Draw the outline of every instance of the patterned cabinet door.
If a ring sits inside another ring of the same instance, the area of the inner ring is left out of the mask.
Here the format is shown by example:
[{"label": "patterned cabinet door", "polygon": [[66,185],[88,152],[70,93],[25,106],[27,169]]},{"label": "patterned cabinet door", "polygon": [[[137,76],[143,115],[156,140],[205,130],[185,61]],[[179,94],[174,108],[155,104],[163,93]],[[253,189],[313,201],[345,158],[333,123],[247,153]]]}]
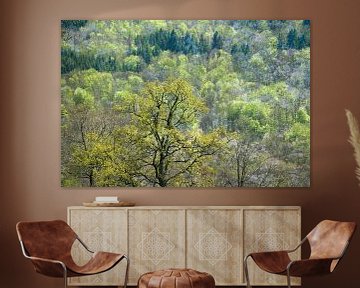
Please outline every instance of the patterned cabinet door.
[{"label": "patterned cabinet door", "polygon": [[242,248],[242,210],[227,210],[217,209],[213,210],[205,209],[203,210],[187,210],[187,267],[200,271],[208,272],[214,276],[216,285],[238,285],[243,282],[242,267],[242,261],[243,257]]},{"label": "patterned cabinet door", "polygon": [[129,254],[131,261],[129,280],[130,284],[136,285],[140,275],[146,272],[168,268],[185,268],[185,210],[173,209],[175,210],[159,209],[135,209],[129,211]]},{"label": "patterned cabinet door", "polygon": [[[126,209],[107,209],[102,208],[98,209],[69,209],[68,218],[69,224],[89,248],[94,251],[102,251],[120,253],[127,253],[127,216]],[[91,276],[69,278],[69,285],[97,285],[101,286],[106,285],[122,285],[124,280],[126,261],[122,261],[116,266],[107,272]],[[72,252],[73,257],[76,262],[82,264],[86,263],[89,258],[89,253],[76,241],[73,247]]]},{"label": "patterned cabinet door", "polygon": [[[295,248],[301,242],[300,220],[300,209],[260,209],[254,210],[244,210],[244,254],[247,255],[248,253],[266,251],[283,250]],[[286,285],[286,276],[281,276],[267,273],[258,268],[252,259],[248,259],[250,283],[253,285]],[[300,259],[301,253],[300,249],[291,256],[294,259]],[[297,285],[301,284],[299,278],[292,278],[292,284]]]}]

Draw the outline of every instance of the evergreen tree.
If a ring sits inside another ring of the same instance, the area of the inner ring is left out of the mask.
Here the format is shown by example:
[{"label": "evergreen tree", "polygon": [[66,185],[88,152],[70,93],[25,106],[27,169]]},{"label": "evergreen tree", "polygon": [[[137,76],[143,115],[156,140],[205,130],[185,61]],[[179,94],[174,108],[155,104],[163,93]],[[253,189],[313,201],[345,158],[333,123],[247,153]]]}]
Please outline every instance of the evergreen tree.
[{"label": "evergreen tree", "polygon": [[223,44],[223,40],[221,36],[218,31],[215,31],[214,35],[213,33],[212,44],[212,49],[222,49]]},{"label": "evergreen tree", "polygon": [[298,47],[296,48],[301,49],[302,49],[306,47],[307,45],[305,37],[305,35],[301,35],[298,40]]},{"label": "evergreen tree", "polygon": [[199,44],[199,50],[201,54],[209,53],[210,49],[210,44],[208,40],[208,39],[205,38],[204,34],[202,34],[200,35]]},{"label": "evergreen tree", "polygon": [[178,52],[179,50],[178,37],[175,31],[173,30],[172,29],[170,36],[168,40],[168,44],[167,46],[169,47],[167,47],[170,51],[174,52]]},{"label": "evergreen tree", "polygon": [[298,34],[296,30],[295,29],[291,29],[288,34],[287,37],[287,48],[292,49],[296,49],[298,45]]},{"label": "evergreen tree", "polygon": [[307,27],[305,26],[310,27],[311,21],[309,20],[303,20],[303,26],[305,27]]},{"label": "evergreen tree", "polygon": [[193,38],[190,34],[191,33],[187,32],[183,40],[183,49],[184,54],[189,54],[194,53],[196,49],[195,44]]},{"label": "evergreen tree", "polygon": [[88,21],[89,20],[61,20],[61,28],[67,30],[79,30],[81,27],[85,26]]}]

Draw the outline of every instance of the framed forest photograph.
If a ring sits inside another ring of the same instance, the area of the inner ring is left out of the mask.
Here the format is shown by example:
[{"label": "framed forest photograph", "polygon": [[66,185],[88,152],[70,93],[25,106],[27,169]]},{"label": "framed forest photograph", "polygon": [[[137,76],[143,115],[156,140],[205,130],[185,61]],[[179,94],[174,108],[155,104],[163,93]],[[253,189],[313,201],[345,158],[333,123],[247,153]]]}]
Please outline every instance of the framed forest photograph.
[{"label": "framed forest photograph", "polygon": [[61,187],[310,187],[310,20],[61,20]]}]

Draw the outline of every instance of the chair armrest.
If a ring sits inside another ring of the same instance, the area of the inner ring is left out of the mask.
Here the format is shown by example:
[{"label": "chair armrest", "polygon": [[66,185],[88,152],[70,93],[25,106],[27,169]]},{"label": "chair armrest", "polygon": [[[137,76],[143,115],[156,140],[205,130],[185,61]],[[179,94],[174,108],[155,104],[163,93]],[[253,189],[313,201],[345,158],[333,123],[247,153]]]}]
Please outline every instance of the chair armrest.
[{"label": "chair armrest", "polygon": [[64,263],[62,261],[51,259],[43,258],[39,257],[27,256],[25,257],[33,261],[47,262],[55,264],[59,264],[64,267],[66,267]]},{"label": "chair armrest", "polygon": [[42,258],[40,257],[30,256],[27,252],[22,241],[20,241],[22,252],[25,258],[30,259],[34,266],[36,272],[49,276],[54,277],[66,277],[67,273],[67,269],[65,264],[61,261],[53,259]]},{"label": "chair armrest", "polygon": [[268,258],[269,257],[283,257],[288,255],[288,251],[286,250],[280,250],[278,251],[273,251],[255,252],[250,253],[245,257],[252,257],[253,259],[255,258],[264,257]]},{"label": "chair armrest", "polygon": [[293,249],[285,250],[286,252],[290,253],[294,252],[299,248],[307,241],[307,237],[303,238],[299,244],[294,248]]},{"label": "chair armrest", "polygon": [[286,253],[286,254],[294,252],[298,249],[306,242],[307,238],[306,237],[301,240],[301,241],[295,248],[286,250],[271,251],[257,252],[253,252],[248,254],[245,258],[245,259],[252,255],[253,254],[259,253],[264,254],[266,254],[265,253],[270,255],[275,253],[276,254],[281,254]]},{"label": "chair armrest", "polygon": [[332,265],[333,261],[337,262],[339,258],[320,258],[316,259],[307,259],[291,261],[287,266],[287,270],[290,276],[297,276],[297,277],[317,275],[326,274],[328,274],[332,272]]},{"label": "chair armrest", "polygon": [[36,272],[37,272],[44,275],[54,277],[63,277],[67,275],[67,270],[66,266],[62,261],[30,256],[26,256],[26,258],[30,259],[34,266]]},{"label": "chair armrest", "polygon": [[90,249],[79,237],[80,236],[76,235],[76,238],[87,251],[91,253],[96,253]]}]

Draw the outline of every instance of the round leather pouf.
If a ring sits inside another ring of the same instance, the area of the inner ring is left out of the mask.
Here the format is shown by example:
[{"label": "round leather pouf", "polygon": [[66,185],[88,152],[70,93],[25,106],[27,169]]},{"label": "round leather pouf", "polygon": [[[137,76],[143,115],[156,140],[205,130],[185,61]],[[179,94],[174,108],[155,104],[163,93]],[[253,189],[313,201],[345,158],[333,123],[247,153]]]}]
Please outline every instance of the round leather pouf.
[{"label": "round leather pouf", "polygon": [[138,281],[138,288],[215,288],[215,281],[212,275],[204,272],[200,272],[192,269],[165,269],[167,270],[162,270],[151,272],[146,273],[141,276]]}]

